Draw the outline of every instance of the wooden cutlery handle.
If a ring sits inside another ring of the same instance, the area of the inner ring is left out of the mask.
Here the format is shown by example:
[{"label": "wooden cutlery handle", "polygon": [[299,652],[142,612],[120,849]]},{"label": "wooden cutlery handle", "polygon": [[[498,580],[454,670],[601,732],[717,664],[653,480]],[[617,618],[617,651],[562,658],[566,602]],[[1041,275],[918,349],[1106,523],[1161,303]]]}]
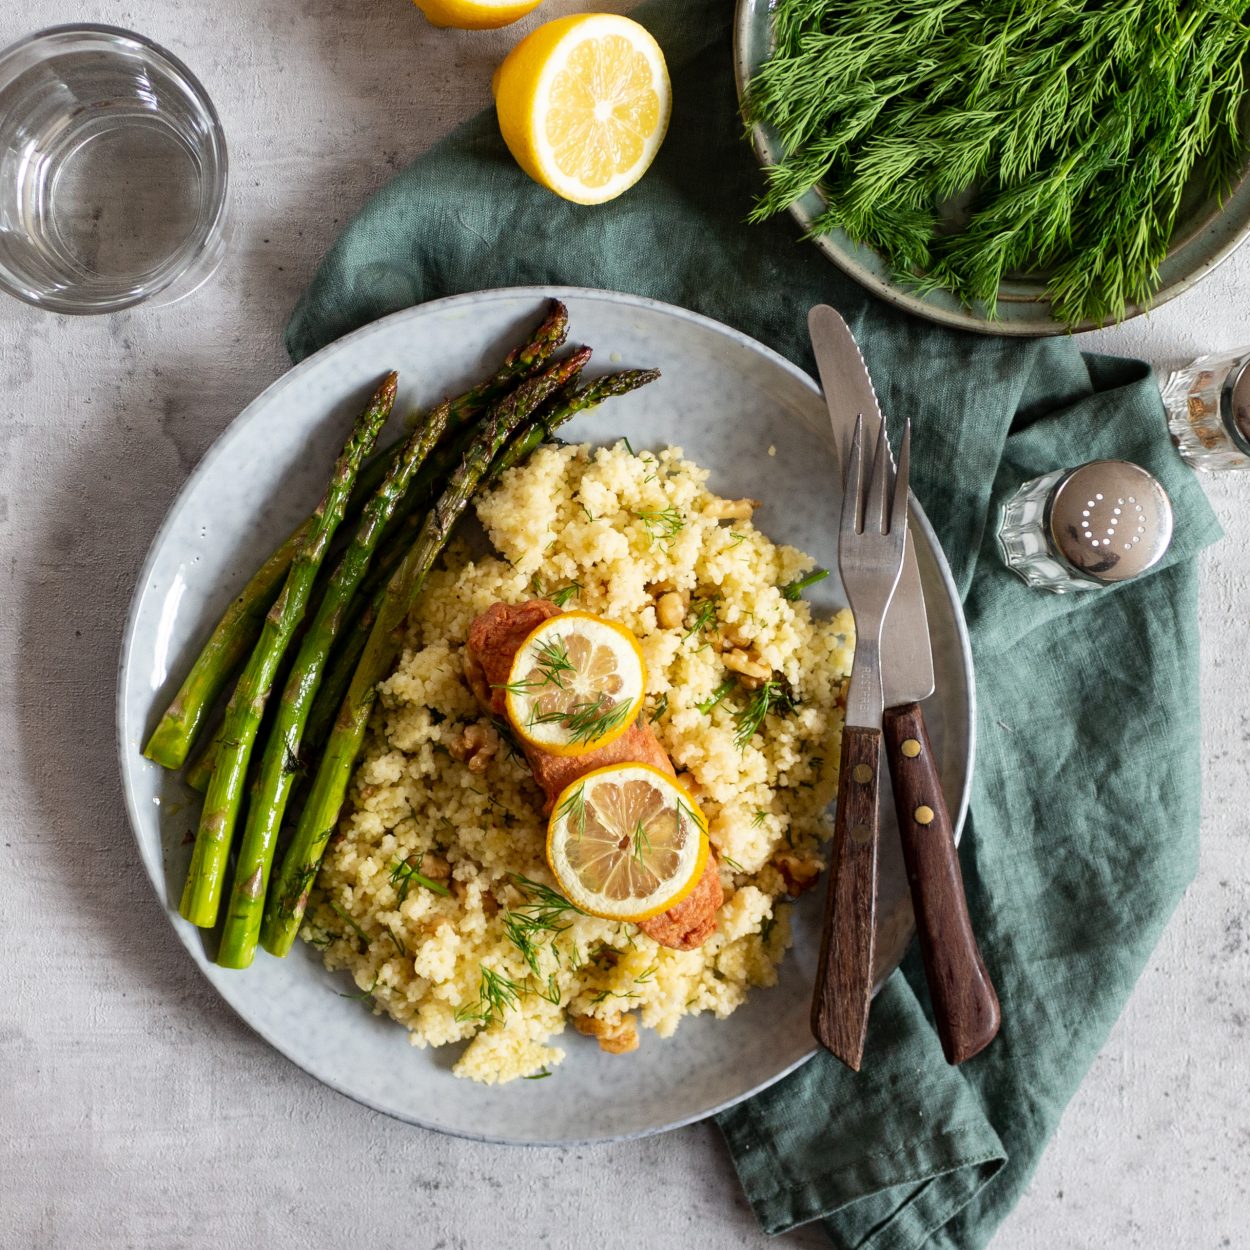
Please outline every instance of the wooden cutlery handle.
[{"label": "wooden cutlery handle", "polygon": [[882,757],[882,734],[876,729],[846,727],[842,736],[841,767],[832,860],[829,871],[819,962],[811,1012],[811,1030],[818,1041],[854,1071],[859,1071],[863,1055],[873,986],[879,827],[879,785]]},{"label": "wooden cutlery handle", "polygon": [[885,710],[883,725],[903,850],[923,960],[940,1039],[948,1062],[956,1065],[979,1053],[997,1034],[1001,1020],[1000,1005],[972,929],[951,822],[920,706],[915,703]]}]

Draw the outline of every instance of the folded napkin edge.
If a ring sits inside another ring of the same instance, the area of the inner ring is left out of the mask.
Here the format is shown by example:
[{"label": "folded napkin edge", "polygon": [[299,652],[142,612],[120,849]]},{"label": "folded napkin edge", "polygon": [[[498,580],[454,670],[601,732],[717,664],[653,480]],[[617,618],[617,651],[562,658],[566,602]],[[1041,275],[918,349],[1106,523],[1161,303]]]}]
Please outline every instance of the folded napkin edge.
[{"label": "folded napkin edge", "polygon": [[[932,1232],[975,1196],[1008,1161],[1004,1146],[988,1120],[964,1122],[891,1150],[862,1155],[855,1160],[787,1186],[781,1179],[788,1170],[775,1148],[775,1134],[757,1122],[757,1106],[750,1099],[716,1119],[727,1143],[741,1184],[764,1231],[771,1237],[818,1219],[828,1218],[847,1205],[908,1183],[919,1185],[949,1173],[990,1163],[995,1165],[975,1187],[959,1196],[927,1232]],[[748,1172],[751,1155],[762,1148],[768,1156],[768,1167]],[[777,1180],[771,1189],[761,1189],[757,1183],[761,1173]],[[970,1150],[965,1142],[975,1143]]]}]

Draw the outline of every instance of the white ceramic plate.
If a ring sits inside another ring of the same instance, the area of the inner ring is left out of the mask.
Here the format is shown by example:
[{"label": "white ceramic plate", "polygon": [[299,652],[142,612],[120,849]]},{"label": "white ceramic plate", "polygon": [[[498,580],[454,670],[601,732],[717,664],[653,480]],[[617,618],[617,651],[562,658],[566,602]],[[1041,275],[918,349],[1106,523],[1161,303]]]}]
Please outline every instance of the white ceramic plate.
[{"label": "white ceramic plate", "polygon": [[[219,969],[209,959],[206,937],[177,915],[199,797],[139,753],[142,743],[210,628],[256,565],[314,506],[343,433],[384,371],[400,370],[399,414],[423,407],[481,377],[538,321],[547,298],[558,295],[569,307],[573,340],[598,347],[589,372],[636,366],[661,367],[662,380],[571,422],[562,433],[569,440],[607,441],[625,433],[637,449],[673,443],[713,471],[711,487],[724,495],[763,499],[756,523],[772,538],[795,544],[835,570],[838,499],[827,414],[815,384],[794,365],[740,333],[689,312],[633,296],[595,291],[518,288],[445,299],[390,316],[327,347],[272,385],[236,419],[195,469],[157,535],[141,575],[125,633],[119,680],[118,732],[122,775],[130,815],[144,864],[179,938],[227,1002],[267,1041],[318,1079],[362,1103],[412,1123],[473,1138],[514,1143],[570,1143],[645,1135],[700,1119],[771,1083],[812,1055],[808,1009],[819,923],[818,890],[798,910],[795,947],[785,958],[778,986],[757,992],[726,1021],[692,1017],[666,1042],[645,1031],[642,1049],[627,1058],[609,1056],[570,1029],[559,1041],[569,1054],[550,1079],[488,1088],[450,1075],[458,1048],[416,1049],[401,1027],[340,995],[354,989],[343,974],[330,974],[302,942],[285,961],[264,954],[245,972]],[[943,557],[922,515],[914,522],[933,632],[938,691],[925,707],[951,809],[962,825],[972,764],[971,666],[964,624]],[[891,814],[882,846],[880,972],[894,969],[912,933],[912,916]],[[828,611],[843,602],[835,577],[810,592],[815,605]]]}]

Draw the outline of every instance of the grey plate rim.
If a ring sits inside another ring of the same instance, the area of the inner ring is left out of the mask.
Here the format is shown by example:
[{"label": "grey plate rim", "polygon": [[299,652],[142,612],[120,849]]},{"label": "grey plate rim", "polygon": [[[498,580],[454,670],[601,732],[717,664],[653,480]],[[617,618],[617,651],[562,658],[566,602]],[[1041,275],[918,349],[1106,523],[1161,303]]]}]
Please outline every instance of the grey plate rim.
[{"label": "grey plate rim", "polygon": [[[1192,288],[1210,274],[1250,237],[1250,164],[1219,208],[1212,208],[1204,217],[1187,224],[1160,267],[1164,277],[1154,298],[1148,305],[1129,304],[1122,319],[1102,323],[1087,319],[1071,327],[1053,318],[1037,284],[1021,281],[1005,282],[1000,290],[999,316],[992,320],[980,307],[973,312],[944,290],[921,296],[880,272],[885,264],[871,248],[853,242],[840,231],[809,238],[816,248],[851,277],[885,301],[935,323],[980,334],[1013,337],[1046,337],[1106,329],[1148,314]],[[771,30],[771,12],[777,0],[736,0],[733,36],[733,70],[738,101],[741,108],[749,81],[764,60],[766,32]],[[749,127],[753,150],[763,170],[779,162],[782,145],[773,130],[757,123]],[[790,206],[790,215],[808,231],[824,203],[814,189]]]},{"label": "grey plate rim", "polygon": [[[236,1017],[289,1062],[337,1093],[371,1110],[424,1130],[487,1144],[534,1148],[590,1146],[642,1139],[704,1121],[765,1090],[811,1060],[820,1049],[816,1045],[765,1080],[714,1105],[667,1122],[624,1133],[543,1141],[526,1141],[421,1121],[344,1087],[332,1073],[295,1059],[273,1031],[249,1019],[210,978],[193,944],[193,932],[183,929],[164,905],[164,865],[150,856],[140,834],[141,823],[136,794],[129,784],[125,766],[131,749],[124,730],[125,695],[140,608],[164,541],[171,530],[193,483],[210,471],[229,450],[231,432],[290,384],[299,371],[333,353],[349,350],[384,324],[491,299],[584,299],[620,303],[696,323],[761,356],[791,376],[823,402],[823,392],[811,376],[775,350],[727,324],[676,305],[630,293],[594,288],[531,285],[493,288],[440,298],[399,310],[340,337],[288,370],[253,398],[223,430],[187,476],[156,531],[139,572],[126,615],[118,661],[115,726],[119,768],[128,822],[146,873],[172,929],[199,972]],[[955,842],[960,842],[969,805],[975,762],[977,704],[971,646],[959,593],[943,550],[919,502],[911,496],[911,519],[925,535],[938,577],[950,602],[964,670],[968,704],[968,761],[953,823]],[[874,988],[878,992],[890,973],[886,973]]]}]

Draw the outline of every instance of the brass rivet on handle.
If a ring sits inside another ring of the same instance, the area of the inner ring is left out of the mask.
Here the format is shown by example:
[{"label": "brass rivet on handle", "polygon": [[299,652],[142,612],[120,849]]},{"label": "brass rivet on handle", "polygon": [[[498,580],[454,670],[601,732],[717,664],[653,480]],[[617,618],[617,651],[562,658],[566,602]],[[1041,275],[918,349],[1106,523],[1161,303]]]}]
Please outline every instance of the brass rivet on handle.
[{"label": "brass rivet on handle", "polygon": [[918,740],[911,738],[907,738],[902,743],[900,749],[903,756],[909,758],[917,758],[921,753],[921,745]]},{"label": "brass rivet on handle", "polygon": [[935,814],[932,808],[926,805],[919,805],[914,812],[914,818],[917,823],[921,825],[928,825],[934,820]]},{"label": "brass rivet on handle", "polygon": [[866,764],[861,763],[855,766],[852,772],[853,779],[858,783],[865,784],[872,780],[873,774],[872,768]]},{"label": "brass rivet on handle", "polygon": [[869,826],[862,824],[851,827],[850,836],[853,841],[860,844],[867,842],[871,836],[871,831]]}]

